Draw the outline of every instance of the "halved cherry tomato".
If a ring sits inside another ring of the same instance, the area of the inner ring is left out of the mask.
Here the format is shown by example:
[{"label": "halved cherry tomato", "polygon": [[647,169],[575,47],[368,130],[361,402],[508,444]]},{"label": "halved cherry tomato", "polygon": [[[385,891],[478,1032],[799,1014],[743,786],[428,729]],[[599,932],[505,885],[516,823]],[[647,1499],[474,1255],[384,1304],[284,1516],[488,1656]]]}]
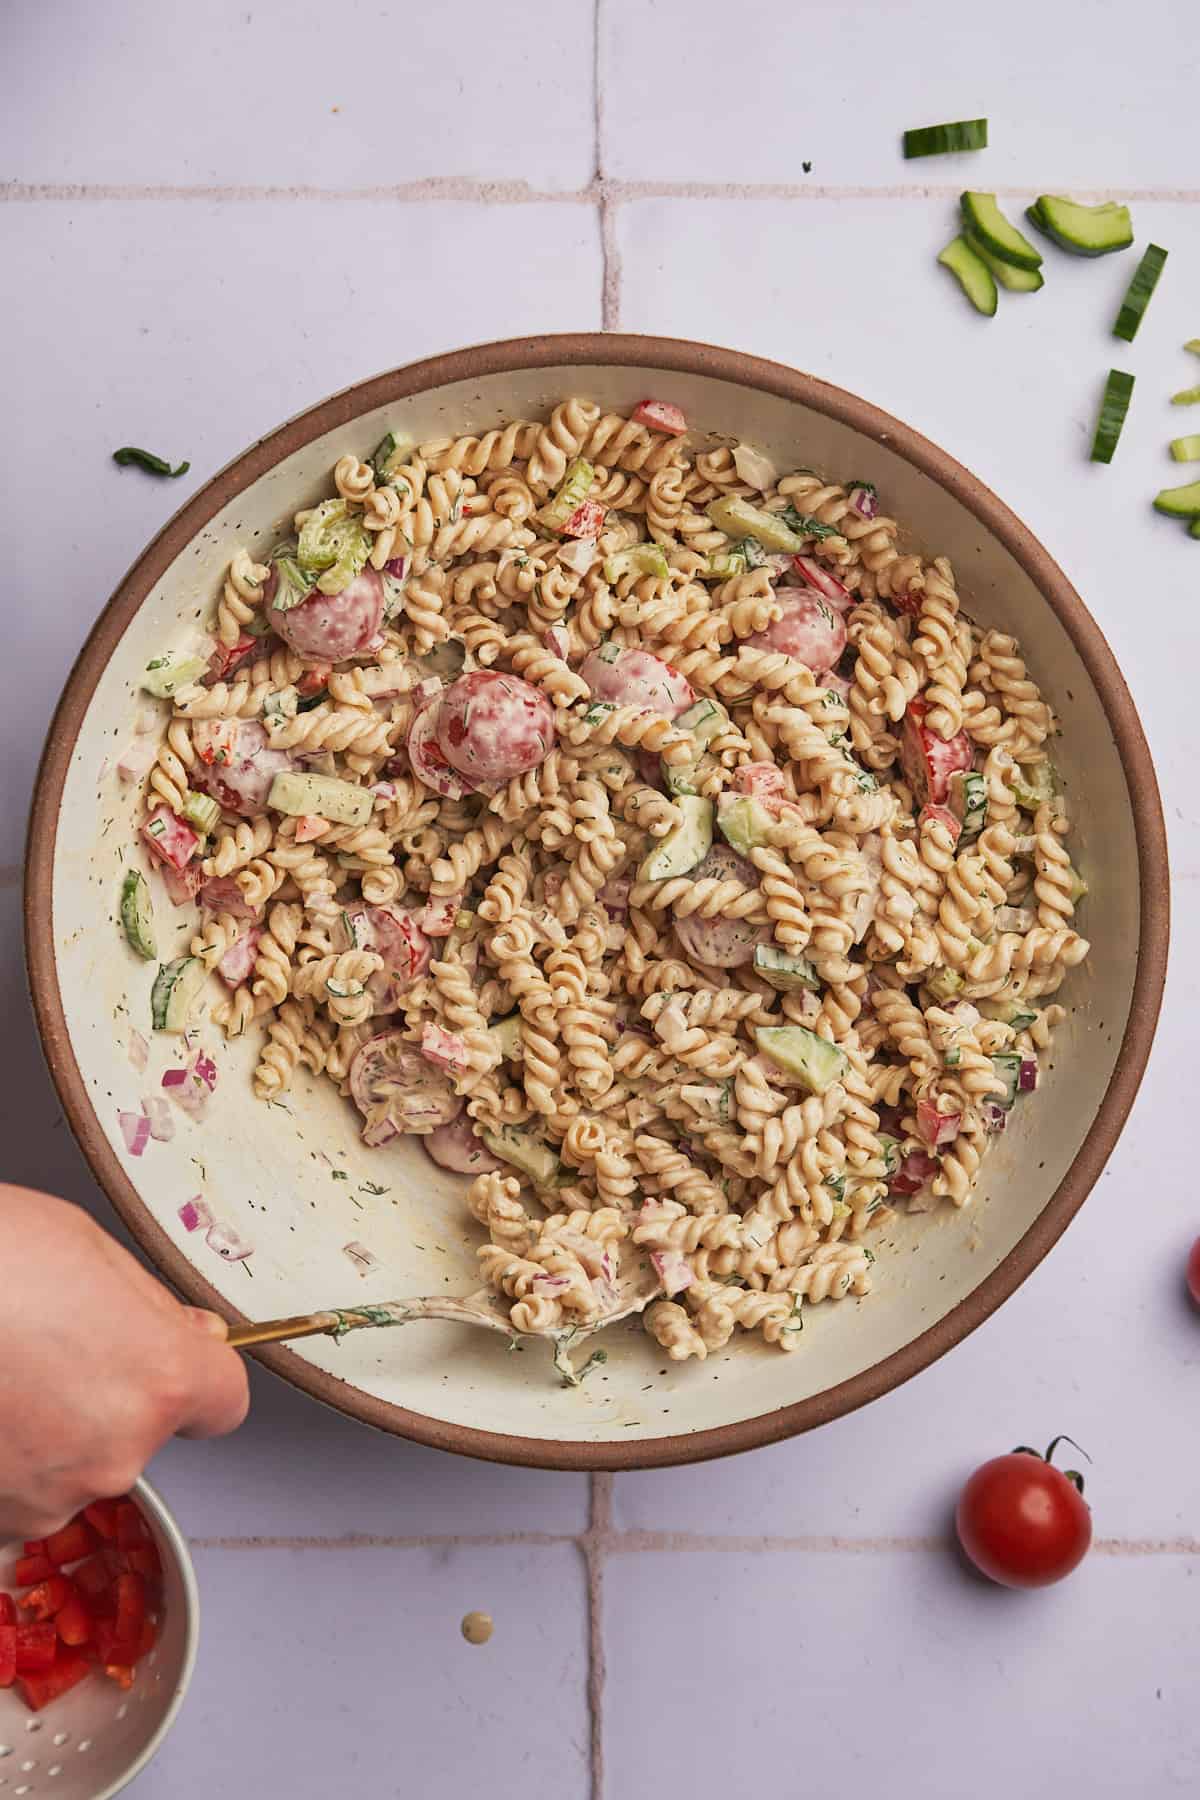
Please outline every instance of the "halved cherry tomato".
[{"label": "halved cherry tomato", "polygon": [[13,1597],[5,1592],[0,1592],[0,1626],[15,1625],[18,1617]]},{"label": "halved cherry tomato", "polygon": [[18,1601],[21,1608],[34,1614],[37,1620],[45,1621],[54,1617],[70,1599],[75,1591],[71,1582],[66,1576],[56,1574],[34,1586]]},{"label": "halved cherry tomato", "polygon": [[67,1651],[46,1673],[30,1673],[18,1681],[18,1688],[27,1707],[34,1712],[39,1711],[83,1680],[89,1672],[90,1665],[86,1658],[73,1651]]},{"label": "halved cherry tomato", "polygon": [[94,1501],[83,1509],[83,1515],[100,1537],[109,1542],[115,1541],[117,1534],[117,1516],[119,1501],[111,1499]]},{"label": "halved cherry tomato", "polygon": [[1050,1462],[1061,1438],[1053,1440],[1044,1458],[1026,1447],[988,1461],[975,1471],[962,1490],[956,1513],[957,1531],[965,1553],[980,1571],[1002,1585],[1021,1588],[1047,1585],[1065,1577],[1080,1563],[1092,1543],[1092,1515],[1082,1496],[1082,1477],[1075,1471],[1062,1472]]},{"label": "halved cherry tomato", "polygon": [[53,1664],[57,1650],[57,1632],[53,1623],[32,1623],[16,1625],[16,1669],[19,1674],[44,1671]]},{"label": "halved cherry tomato", "polygon": [[55,1626],[61,1642],[69,1646],[77,1647],[87,1643],[92,1634],[92,1618],[82,1596],[74,1591],[55,1616]]},{"label": "halved cherry tomato", "polygon": [[0,1622],[0,1689],[10,1687],[15,1679],[16,1671],[16,1625],[6,1622]]},{"label": "halved cherry tomato", "polygon": [[31,1554],[18,1559],[15,1566],[14,1579],[19,1587],[29,1587],[46,1580],[56,1573],[55,1566],[45,1554]]}]

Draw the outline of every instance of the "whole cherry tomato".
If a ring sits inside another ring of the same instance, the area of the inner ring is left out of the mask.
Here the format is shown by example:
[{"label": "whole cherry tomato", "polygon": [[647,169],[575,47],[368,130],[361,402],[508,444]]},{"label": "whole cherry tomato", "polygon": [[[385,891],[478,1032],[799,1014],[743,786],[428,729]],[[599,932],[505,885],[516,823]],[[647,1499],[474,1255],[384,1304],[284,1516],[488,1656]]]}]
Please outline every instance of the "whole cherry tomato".
[{"label": "whole cherry tomato", "polygon": [[1058,1470],[1051,1461],[1059,1442],[1071,1440],[1060,1437],[1051,1443],[1044,1457],[1024,1446],[981,1465],[968,1480],[959,1499],[956,1516],[958,1534],[965,1553],[981,1572],[1002,1585],[1019,1588],[1045,1586],[1064,1578],[1081,1562],[1091,1543],[1092,1515],[1082,1496],[1083,1481],[1078,1472]]}]

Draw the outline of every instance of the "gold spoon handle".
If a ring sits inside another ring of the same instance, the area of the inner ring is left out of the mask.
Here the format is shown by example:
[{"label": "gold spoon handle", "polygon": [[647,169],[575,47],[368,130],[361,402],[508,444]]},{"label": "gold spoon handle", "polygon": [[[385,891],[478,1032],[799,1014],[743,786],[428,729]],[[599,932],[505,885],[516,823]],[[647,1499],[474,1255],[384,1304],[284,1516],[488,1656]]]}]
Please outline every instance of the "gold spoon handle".
[{"label": "gold spoon handle", "polygon": [[327,1333],[339,1325],[339,1314],[326,1311],[228,1328],[227,1340],[231,1347],[240,1349],[262,1344]]}]

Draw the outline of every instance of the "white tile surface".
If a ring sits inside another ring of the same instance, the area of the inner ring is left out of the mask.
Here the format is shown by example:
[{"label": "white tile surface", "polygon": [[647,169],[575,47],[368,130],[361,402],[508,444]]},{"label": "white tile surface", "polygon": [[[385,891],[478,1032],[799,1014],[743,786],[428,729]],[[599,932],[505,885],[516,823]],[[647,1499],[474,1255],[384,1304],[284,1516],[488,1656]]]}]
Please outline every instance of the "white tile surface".
[{"label": "white tile surface", "polygon": [[[552,1770],[553,1793],[565,1800],[587,1796],[584,1613],[581,1563],[573,1547],[545,1549],[267,1552],[199,1552],[196,1564],[204,1598],[200,1661],[188,1703],[159,1757],[134,1787],[139,1800],[178,1800],[178,1795],[287,1796],[309,1800],[357,1792],[447,1800],[475,1791],[503,1800],[526,1800]],[[471,1609],[491,1612],[496,1630],[487,1646],[470,1646],[461,1637],[460,1620]]]},{"label": "white tile surface", "polygon": [[1074,1581],[1035,1595],[1013,1595],[973,1579],[949,1553],[826,1555],[772,1553],[620,1557],[606,1571],[606,1626],[623,1653],[609,1659],[605,1744],[609,1790],[619,1796],[667,1791],[715,1795],[761,1785],[768,1770],[781,1793],[862,1796],[879,1793],[953,1800],[969,1794],[1039,1800],[1082,1790],[1101,1800],[1193,1792],[1200,1774],[1192,1673],[1200,1646],[1196,1560],[1176,1557],[1092,1557]]},{"label": "white tile surface", "polygon": [[[425,9],[419,16],[365,0],[345,0],[333,12],[319,0],[290,0],[286,7],[247,0],[125,0],[109,7],[70,0],[54,7],[5,8],[0,19],[0,65],[20,70],[21,79],[7,84],[5,176],[33,183],[316,186],[329,189],[390,187],[431,177],[526,181],[535,188],[556,189],[586,185],[593,171],[592,13],[588,0],[529,0],[515,30],[473,5]],[[354,230],[343,223],[336,234],[343,251],[355,245]]]},{"label": "white tile surface", "polygon": [[[0,865],[18,860],[29,788],[47,721],[71,662],[113,586],[145,543],[195,488],[254,439],[323,395],[388,367],[477,340],[599,324],[599,237],[594,210],[580,206],[298,201],[235,202],[124,200],[0,204],[0,372],[13,457],[11,503],[24,528],[12,534],[9,575],[16,592],[45,597],[24,645],[21,685],[0,726],[7,779],[0,786]],[[112,449],[130,442],[192,464],[187,476],[164,482],[110,462]],[[513,267],[520,279],[494,281],[484,271]]]},{"label": "white tile surface", "polygon": [[[605,0],[602,65],[606,126],[603,148],[605,173],[629,181],[781,183],[886,186],[927,182],[984,188],[1028,182],[1038,191],[1128,186],[1194,187],[1180,140],[1181,121],[1192,116],[1198,60],[1185,0],[1150,0],[1138,10],[1136,28],[1119,0],[1102,0],[1090,7],[1016,0],[1002,8],[904,7],[882,0],[865,0],[850,12],[836,0],[811,0],[801,8],[750,0],[735,10],[680,0]],[[906,128],[976,117],[989,118],[989,148],[984,153],[904,162],[900,141]]]}]

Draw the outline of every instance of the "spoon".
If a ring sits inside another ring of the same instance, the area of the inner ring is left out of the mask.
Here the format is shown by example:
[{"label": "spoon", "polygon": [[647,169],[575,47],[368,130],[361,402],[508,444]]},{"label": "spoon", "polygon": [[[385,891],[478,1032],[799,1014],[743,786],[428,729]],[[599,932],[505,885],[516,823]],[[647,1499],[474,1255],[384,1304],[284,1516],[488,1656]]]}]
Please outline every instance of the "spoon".
[{"label": "spoon", "polygon": [[503,1299],[485,1288],[463,1298],[444,1296],[420,1297],[323,1310],[304,1315],[227,1328],[227,1340],[234,1349],[316,1335],[328,1335],[338,1340],[351,1330],[402,1325],[419,1320],[445,1320],[498,1331],[514,1342],[518,1336],[543,1337],[554,1343],[554,1363],[566,1385],[576,1386],[595,1363],[606,1361],[606,1352],[598,1351],[577,1371],[566,1354],[571,1346],[628,1317],[642,1312],[650,1301],[662,1292],[661,1281],[649,1260],[639,1257],[636,1270],[618,1269],[613,1304],[589,1322],[537,1332],[518,1332],[512,1325]]}]

